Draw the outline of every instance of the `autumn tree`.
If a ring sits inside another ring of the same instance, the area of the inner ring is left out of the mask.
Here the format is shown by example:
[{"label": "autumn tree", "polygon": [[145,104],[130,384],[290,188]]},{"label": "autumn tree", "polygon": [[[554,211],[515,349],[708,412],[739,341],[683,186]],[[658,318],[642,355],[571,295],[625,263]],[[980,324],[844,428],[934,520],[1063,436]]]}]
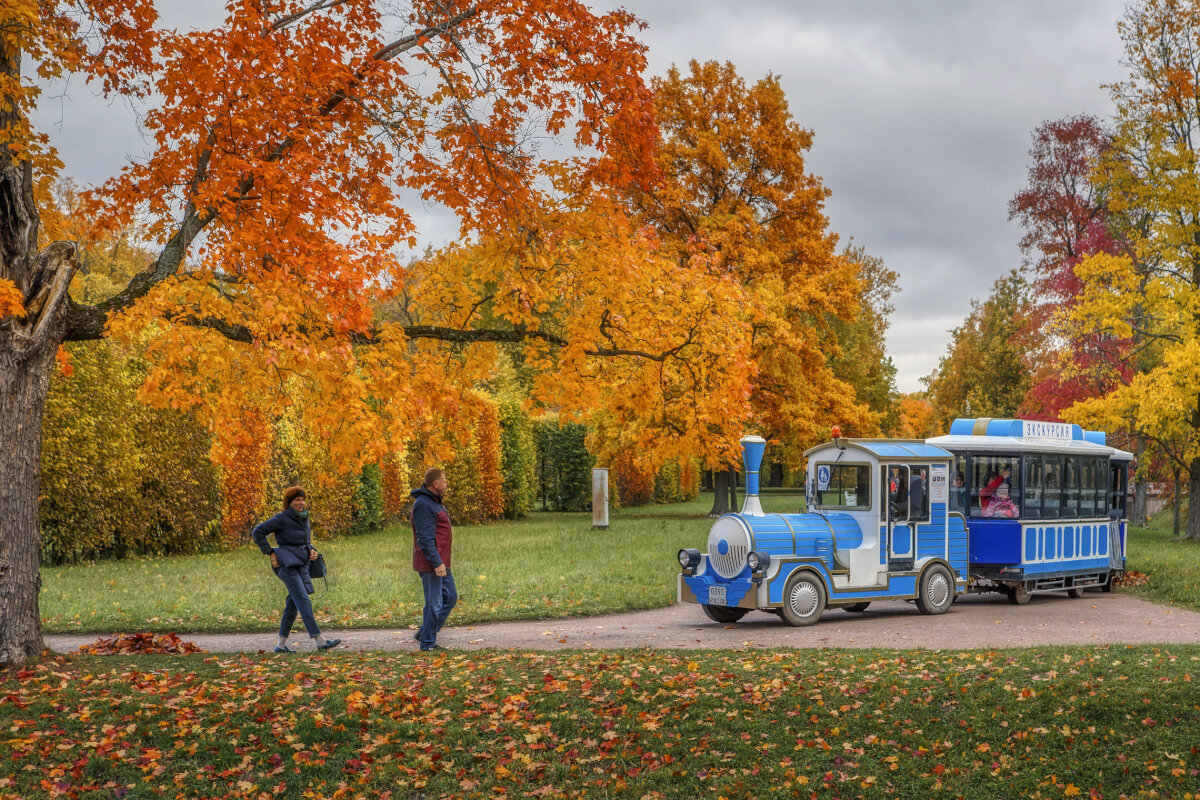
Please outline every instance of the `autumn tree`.
[{"label": "autumn tree", "polygon": [[1030,309],[1029,284],[1014,270],[995,282],[988,297],[983,302],[972,300],[971,312],[963,324],[951,331],[951,342],[933,374],[923,379],[933,410],[934,425],[941,430],[948,430],[950,421],[958,417],[1015,417],[1028,389],[1030,376],[1021,332]]},{"label": "autumn tree", "polygon": [[[1153,354],[1133,379],[1102,397],[1085,401],[1064,412],[1068,420],[1104,429],[1131,424],[1159,444],[1161,451],[1188,473],[1190,498],[1200,496],[1200,314],[1200,209],[1195,200],[1200,187],[1200,65],[1195,56],[1200,47],[1200,4],[1191,0],[1146,0],[1130,7],[1118,25],[1129,78],[1110,87],[1117,111],[1111,153],[1102,165],[1108,192],[1108,205],[1116,213],[1145,220],[1130,232],[1128,248],[1117,254],[1099,253],[1086,258],[1076,269],[1083,286],[1080,300],[1071,317],[1081,329],[1101,331],[1119,339],[1136,339],[1140,352]],[[1191,502],[1186,523],[1189,536],[1200,541],[1200,505]]]},{"label": "autumn tree", "polygon": [[924,439],[948,433],[948,426],[938,430],[934,425],[932,404],[920,393],[900,395],[896,424],[885,432],[887,436],[904,439]]},{"label": "autumn tree", "polygon": [[1020,244],[1026,256],[1025,267],[1032,276],[1033,298],[1025,333],[1030,345],[1031,387],[1019,413],[1030,418],[1060,420],[1062,410],[1081,400],[1101,395],[1128,380],[1132,370],[1127,360],[1131,343],[1103,331],[1079,329],[1068,324],[1069,312],[1077,303],[1083,286],[1074,270],[1087,255],[1120,252],[1122,243],[1114,235],[1123,229],[1108,209],[1097,170],[1110,145],[1109,136],[1097,118],[1082,115],[1041,124],[1034,132],[1027,185],[1009,203],[1010,219],[1017,219],[1025,230]]},{"label": "autumn tree", "polygon": [[[193,32],[157,29],[154,5],[133,0],[14,0],[0,12],[0,421],[0,667],[26,661],[40,652],[37,502],[41,420],[49,370],[63,341],[151,335],[144,397],[212,420],[217,457],[231,451],[249,409],[300,406],[306,425],[328,440],[333,453],[352,466],[373,458],[388,433],[404,436],[422,419],[452,414],[462,389],[443,348],[481,342],[535,343],[541,359],[547,350],[568,350],[566,384],[581,379],[569,369],[610,355],[597,321],[571,329],[588,341],[572,343],[539,330],[535,308],[518,302],[484,329],[473,321],[408,326],[377,321],[372,311],[408,278],[394,253],[415,241],[417,231],[400,195],[408,189],[459,214],[465,234],[517,236],[530,212],[559,205],[561,187],[600,194],[655,175],[651,97],[642,82],[643,48],[630,34],[638,22],[624,11],[601,15],[572,0],[465,3],[417,0],[404,8],[361,0],[232,0],[222,26]],[[46,137],[29,127],[38,87],[23,70],[27,64],[43,79],[79,71],[106,91],[150,103],[142,124],[154,140],[149,157],[126,165],[88,199],[103,235],[144,220],[154,259],[114,293],[94,303],[68,295],[79,257],[45,210],[59,162]],[[573,154],[552,160],[539,153],[538,142],[568,133]],[[556,268],[552,259],[526,265],[533,276]],[[660,342],[677,345],[679,329],[664,330]]]},{"label": "autumn tree", "polygon": [[[830,319],[853,320],[859,312],[858,265],[839,255],[823,207],[828,191],[820,179],[809,172],[804,159],[813,135],[794,120],[778,78],[771,74],[748,86],[732,64],[692,62],[685,73],[674,67],[652,82],[659,128],[658,165],[664,177],[663,183],[629,192],[626,198],[635,220],[652,228],[660,243],[660,254],[683,267],[700,268],[732,285],[742,299],[736,314],[751,336],[749,352],[739,353],[741,339],[714,343],[728,362],[748,358],[754,369],[749,398],[758,432],[781,443],[794,463],[805,446],[826,437],[830,422],[839,422],[848,433],[872,429],[875,421],[868,409],[855,399],[853,389],[833,372],[825,344],[834,340]],[[715,438],[721,428],[713,419],[703,437]],[[709,469],[730,463],[708,458]],[[669,411],[657,424],[674,424]]]},{"label": "autumn tree", "polygon": [[877,420],[878,430],[866,429],[859,432],[860,436],[871,436],[896,427],[903,412],[895,382],[897,370],[887,351],[887,334],[890,316],[894,309],[891,299],[897,290],[898,273],[887,268],[881,258],[868,254],[864,247],[851,244],[842,251],[842,257],[855,268],[858,280],[858,315],[848,321],[835,316],[830,321],[834,336],[835,347],[830,348],[830,367],[834,374],[853,388],[855,397],[867,406]]}]

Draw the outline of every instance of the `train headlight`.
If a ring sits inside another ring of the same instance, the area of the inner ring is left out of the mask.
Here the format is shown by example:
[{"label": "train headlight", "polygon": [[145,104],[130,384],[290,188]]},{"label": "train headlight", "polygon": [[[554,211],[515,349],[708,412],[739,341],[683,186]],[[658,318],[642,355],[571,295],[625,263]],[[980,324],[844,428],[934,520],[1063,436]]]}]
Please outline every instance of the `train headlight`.
[{"label": "train headlight", "polygon": [[764,570],[768,568],[771,561],[770,555],[766,553],[760,554],[755,551],[751,551],[747,556],[747,563],[752,571]]},{"label": "train headlight", "polygon": [[678,550],[677,558],[682,568],[686,570],[694,570],[700,564],[701,556],[699,550],[695,549],[686,548]]}]

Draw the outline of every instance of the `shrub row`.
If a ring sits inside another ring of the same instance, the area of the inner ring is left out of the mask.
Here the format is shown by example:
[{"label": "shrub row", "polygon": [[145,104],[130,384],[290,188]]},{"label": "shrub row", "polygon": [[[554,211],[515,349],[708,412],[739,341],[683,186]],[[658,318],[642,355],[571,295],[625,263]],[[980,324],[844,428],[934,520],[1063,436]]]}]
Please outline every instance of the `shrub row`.
[{"label": "shrub row", "polygon": [[[442,464],[419,434],[405,448],[354,474],[343,474],[325,442],[304,423],[302,409],[287,407],[275,416],[251,409],[242,414],[242,434],[218,464],[212,461],[211,435],[195,418],[184,413],[145,406],[136,399],[146,370],[141,360],[106,341],[70,345],[72,375],[54,374],[48,395],[43,436],[41,519],[44,560],[54,563],[94,557],[203,552],[242,545],[257,522],[279,511],[284,488],[303,484],[310,500],[314,537],[361,534],[407,514],[411,491],[431,465],[445,468],[453,488],[445,500],[455,524],[473,524],[500,517],[521,518],[533,510],[578,511],[590,508],[593,458],[587,447],[588,428],[550,414],[532,420],[518,394],[469,396],[453,424],[457,440],[453,456]],[[612,466],[613,500],[623,506],[694,498],[698,489],[696,464],[670,462],[655,473],[636,463],[631,454],[620,454]]]}]

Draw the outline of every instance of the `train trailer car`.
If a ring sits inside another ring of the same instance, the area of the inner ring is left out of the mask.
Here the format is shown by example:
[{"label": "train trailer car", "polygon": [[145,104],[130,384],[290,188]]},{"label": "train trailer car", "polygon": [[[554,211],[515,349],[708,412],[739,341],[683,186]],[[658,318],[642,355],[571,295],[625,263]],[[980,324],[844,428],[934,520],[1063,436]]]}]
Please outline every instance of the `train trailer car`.
[{"label": "train trailer car", "polygon": [[742,439],[747,492],[741,512],[723,515],[710,528],[706,550],[679,550],[678,600],[698,604],[713,621],[732,624],[754,609],[775,613],[794,626],[814,624],[829,605],[861,613],[875,600],[910,599],[923,614],[944,614],[959,593],[997,591],[1021,605],[1035,592],[1064,591],[1076,596],[1086,587],[1108,588],[1125,567],[1125,490],[1131,454],[1105,445],[1105,434],[1051,422],[955,419],[949,435],[926,440],[843,439],[835,426],[832,441],[807,451],[806,513],[764,514],[758,496],[758,471],[766,442],[757,436]]},{"label": "train trailer car", "polygon": [[1003,591],[1014,604],[1024,604],[1037,592],[1065,592],[1076,597],[1089,586],[1111,590],[1113,580],[1125,570],[1126,498],[1128,473],[1133,455],[1107,445],[1105,432],[1084,430],[1078,425],[1027,420],[1023,419],[955,419],[948,435],[930,439],[926,442],[953,453],[950,508],[966,516],[969,533],[970,591]]},{"label": "train trailer car", "polygon": [[968,534],[964,515],[948,511],[950,452],[921,441],[842,439],[835,427],[833,442],[808,450],[808,513],[763,514],[758,497],[758,470],[766,442],[757,436],[742,439],[746,481],[746,498],[741,512],[721,516],[710,529],[706,553],[692,548],[679,551],[678,600],[699,604],[712,620],[724,623],[735,622],[754,609],[778,613],[786,622],[799,627],[817,622],[828,605],[861,613],[875,600],[912,599],[923,614],[943,614],[967,584]]}]

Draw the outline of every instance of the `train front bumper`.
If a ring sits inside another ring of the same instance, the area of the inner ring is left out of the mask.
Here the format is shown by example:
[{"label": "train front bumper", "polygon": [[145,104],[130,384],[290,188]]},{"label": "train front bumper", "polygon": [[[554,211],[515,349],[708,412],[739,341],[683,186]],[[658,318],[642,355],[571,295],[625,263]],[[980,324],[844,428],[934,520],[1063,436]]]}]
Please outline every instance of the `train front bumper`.
[{"label": "train front bumper", "polygon": [[680,573],[678,577],[678,589],[677,596],[679,602],[750,609],[757,609],[756,585],[751,579],[741,579],[725,580],[709,574],[687,575]]}]

